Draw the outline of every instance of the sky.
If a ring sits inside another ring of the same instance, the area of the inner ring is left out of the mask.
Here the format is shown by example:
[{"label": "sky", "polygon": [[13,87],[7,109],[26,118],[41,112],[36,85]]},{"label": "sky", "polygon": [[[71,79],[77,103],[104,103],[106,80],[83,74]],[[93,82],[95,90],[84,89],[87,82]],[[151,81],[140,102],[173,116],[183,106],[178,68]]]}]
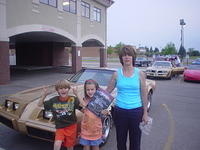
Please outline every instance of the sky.
[{"label": "sky", "polygon": [[181,42],[181,30],[180,19],[184,19],[186,24],[184,27],[184,46],[187,51],[189,47],[200,51],[200,0],[114,0],[114,4],[108,8],[107,15],[107,46],[114,46],[120,42],[136,46],[137,48],[146,46],[150,48],[151,46],[153,49],[156,47],[160,50],[166,46],[170,42],[174,43],[177,49],[179,49]]}]

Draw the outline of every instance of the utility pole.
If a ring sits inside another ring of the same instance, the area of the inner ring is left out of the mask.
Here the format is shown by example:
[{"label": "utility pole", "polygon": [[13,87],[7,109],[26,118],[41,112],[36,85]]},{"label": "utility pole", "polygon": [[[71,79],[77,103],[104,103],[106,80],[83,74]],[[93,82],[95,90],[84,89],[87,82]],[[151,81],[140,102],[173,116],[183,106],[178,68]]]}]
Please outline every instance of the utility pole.
[{"label": "utility pole", "polygon": [[184,46],[184,25],[186,25],[186,22],[185,24],[184,19],[180,19],[181,31],[181,43],[179,51],[179,54],[181,58],[181,63],[183,59],[186,55],[186,52]]}]

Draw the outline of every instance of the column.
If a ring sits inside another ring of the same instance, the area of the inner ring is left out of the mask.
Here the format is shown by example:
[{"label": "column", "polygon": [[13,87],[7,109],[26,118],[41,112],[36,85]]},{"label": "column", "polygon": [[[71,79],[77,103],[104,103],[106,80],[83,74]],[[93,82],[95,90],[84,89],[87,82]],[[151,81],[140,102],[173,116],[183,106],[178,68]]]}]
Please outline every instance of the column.
[{"label": "column", "polygon": [[106,55],[107,57],[106,53],[106,49],[104,48],[100,48],[100,67],[107,67],[107,58]]},{"label": "column", "polygon": [[81,47],[77,46],[72,46],[72,72],[75,73],[79,71],[80,69],[81,71],[82,65],[82,60],[81,51]]},{"label": "column", "polygon": [[7,32],[6,17],[6,0],[0,0],[0,84],[5,84],[9,82],[10,80],[10,71],[9,54],[9,40],[7,36]]}]

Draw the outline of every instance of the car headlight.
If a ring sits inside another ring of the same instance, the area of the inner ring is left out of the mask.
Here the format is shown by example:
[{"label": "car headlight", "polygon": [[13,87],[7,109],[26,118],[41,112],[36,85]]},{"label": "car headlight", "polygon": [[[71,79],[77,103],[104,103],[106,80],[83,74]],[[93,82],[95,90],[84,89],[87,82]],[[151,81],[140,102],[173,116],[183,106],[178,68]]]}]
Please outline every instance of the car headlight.
[{"label": "car headlight", "polygon": [[5,102],[5,106],[6,108],[10,108],[13,104],[13,102],[9,100],[6,100]]},{"label": "car headlight", "polygon": [[50,111],[44,110],[43,113],[43,117],[47,119],[49,119],[53,117],[53,113]]},{"label": "car headlight", "polygon": [[17,110],[19,108],[20,104],[15,102],[13,104],[13,110]]}]

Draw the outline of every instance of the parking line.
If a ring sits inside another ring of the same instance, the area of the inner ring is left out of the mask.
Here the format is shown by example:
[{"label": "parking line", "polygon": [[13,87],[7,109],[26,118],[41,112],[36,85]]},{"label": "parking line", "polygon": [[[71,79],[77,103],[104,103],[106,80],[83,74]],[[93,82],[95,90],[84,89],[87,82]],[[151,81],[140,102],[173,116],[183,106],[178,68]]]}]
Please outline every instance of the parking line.
[{"label": "parking line", "polygon": [[163,108],[164,107],[168,114],[169,118],[170,126],[169,130],[169,134],[166,142],[164,146],[164,149],[162,150],[171,150],[171,147],[174,139],[175,123],[173,116],[169,108],[166,104],[162,104]]}]

